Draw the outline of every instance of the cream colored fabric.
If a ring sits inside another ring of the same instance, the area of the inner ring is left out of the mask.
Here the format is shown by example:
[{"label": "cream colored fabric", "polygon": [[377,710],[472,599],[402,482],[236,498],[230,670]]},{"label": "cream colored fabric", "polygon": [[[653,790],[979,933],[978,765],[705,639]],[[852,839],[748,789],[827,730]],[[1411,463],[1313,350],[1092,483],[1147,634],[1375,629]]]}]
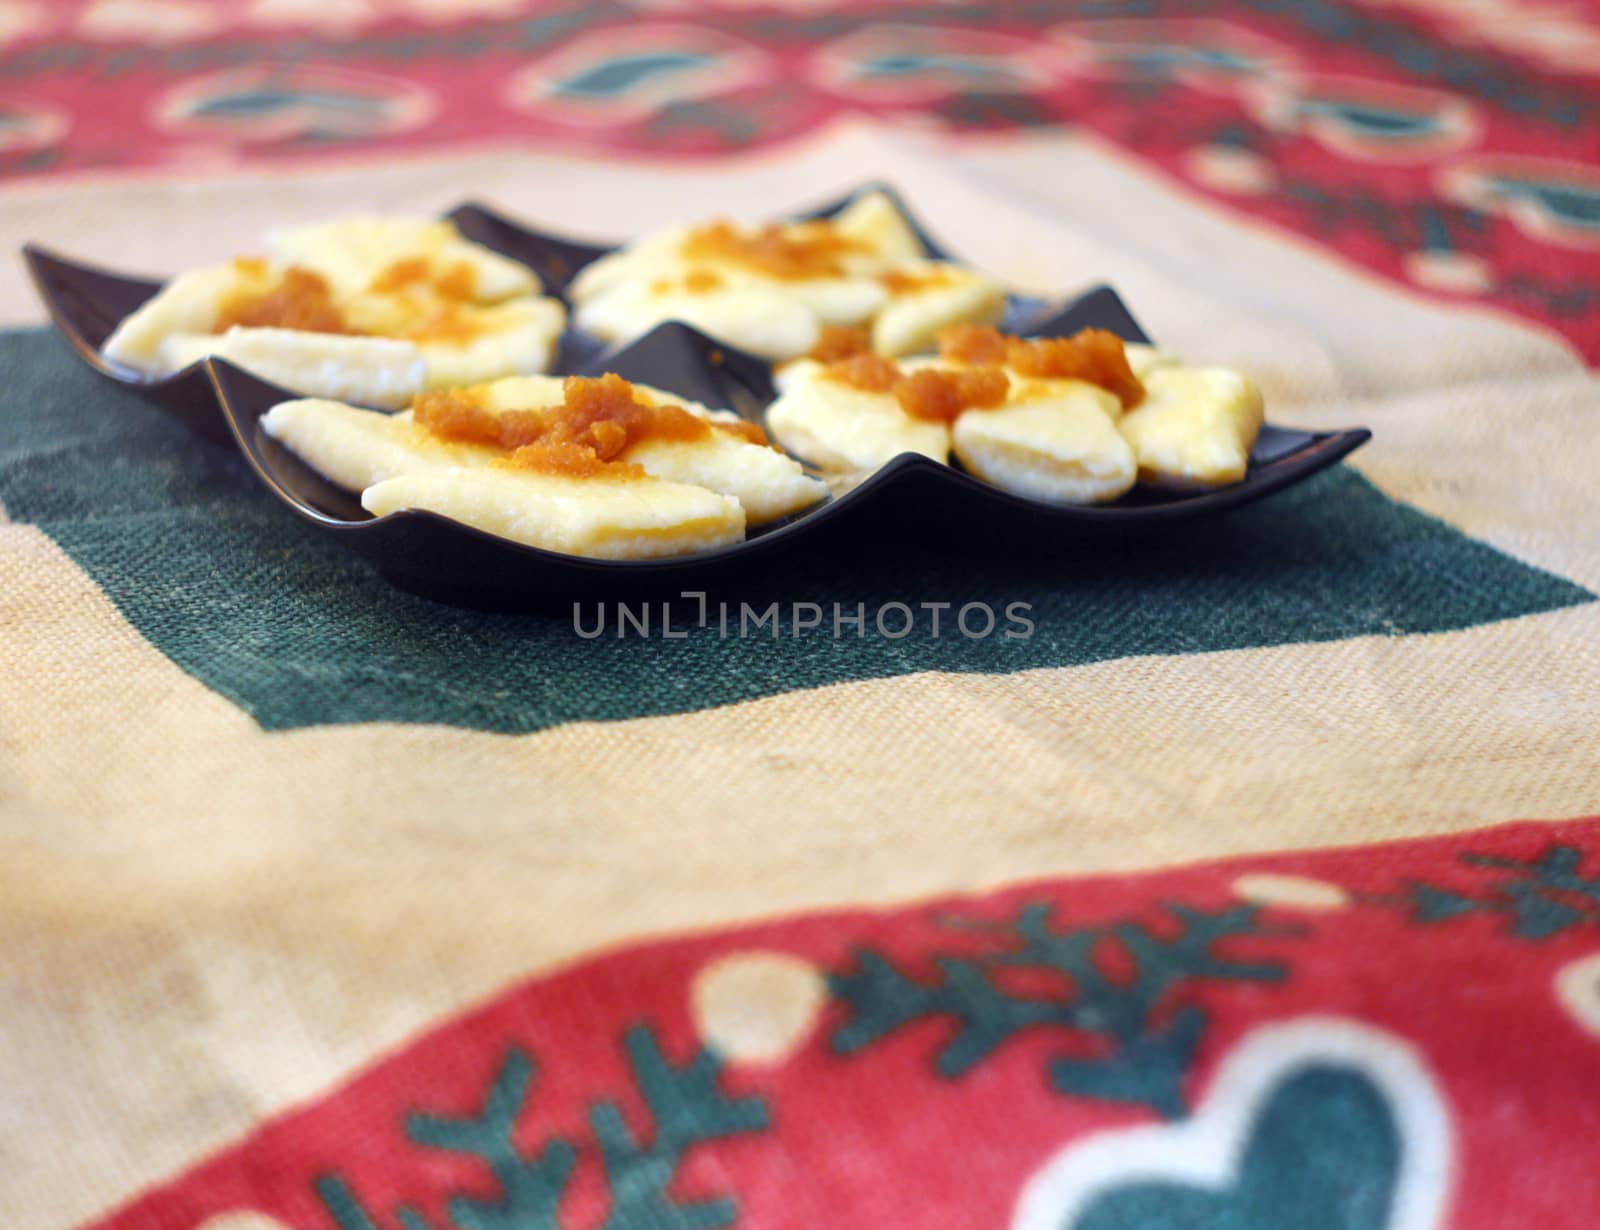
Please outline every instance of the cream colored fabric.
[{"label": "cream colored fabric", "polygon": [[[141,639],[81,571],[33,527],[0,524],[0,1182],[0,1224],[11,1230],[62,1230],[242,1133],[260,1116],[311,1095],[409,1033],[516,978],[639,935],[845,903],[897,901],[1028,878],[1297,846],[1360,842],[1600,810],[1600,606],[1582,606],[1457,633],[1131,660],[1005,676],[923,675],[833,686],[692,714],[511,735],[372,724],[268,734]],[[1354,462],[1383,489],[1528,562],[1600,587],[1600,384],[1558,340],[1503,318],[1427,302],[1176,193],[1101,147],[1065,138],[957,148],[848,129],[817,143],[690,174],[521,154],[171,185],[149,181],[12,188],[0,201],[8,245],[32,237],[85,257],[161,271],[233,254],[238,236],[351,208],[434,209],[471,194],[559,228],[616,236],[716,207],[758,217],[887,175],[952,245],[1007,281],[1052,291],[1112,280],[1167,348],[1258,374],[1274,421],[1317,427],[1367,423],[1378,435]],[[0,314],[11,323],[40,318],[14,273],[0,287]]]}]

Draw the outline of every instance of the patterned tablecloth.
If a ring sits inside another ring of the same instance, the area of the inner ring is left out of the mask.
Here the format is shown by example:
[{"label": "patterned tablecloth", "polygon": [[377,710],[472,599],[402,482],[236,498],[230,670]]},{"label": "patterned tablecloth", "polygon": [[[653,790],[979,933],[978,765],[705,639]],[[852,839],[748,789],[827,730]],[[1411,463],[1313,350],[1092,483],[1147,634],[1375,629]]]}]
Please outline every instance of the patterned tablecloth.
[{"label": "patterned tablecloth", "polygon": [[[1600,5],[1574,0],[1040,0],[1015,4],[468,0],[2,0],[0,14],[0,210],[4,239],[158,274],[239,252],[266,226],[363,209],[433,213],[471,196],[570,235],[605,238],[711,213],[769,217],[874,179],[891,181],[955,250],[1022,290],[1059,294],[1110,281],[1164,346],[1256,374],[1276,423],[1374,430],[1350,463],[1255,507],[1145,543],[1028,564],[906,548],[869,560],[803,559],[779,584],[777,626],[579,636],[572,614],[497,614],[415,597],[291,519],[225,450],[90,374],[50,331],[17,263],[0,277],[0,858],[0,1222],[9,1230],[771,1230],[806,1226],[1117,1230],[1423,1230],[1593,1226],[1600,1204],[1600,382]],[[1032,635],[970,634],[1018,603]]]}]

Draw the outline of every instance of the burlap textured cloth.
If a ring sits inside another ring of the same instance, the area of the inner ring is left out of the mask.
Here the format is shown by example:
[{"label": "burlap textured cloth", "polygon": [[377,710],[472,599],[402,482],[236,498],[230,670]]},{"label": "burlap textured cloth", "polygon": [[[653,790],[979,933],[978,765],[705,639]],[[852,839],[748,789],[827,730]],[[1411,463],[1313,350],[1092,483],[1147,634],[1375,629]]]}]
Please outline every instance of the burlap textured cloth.
[{"label": "burlap textured cloth", "polygon": [[490,614],[412,596],[302,527],[251,482],[239,459],[88,373],[50,331],[15,265],[0,280],[0,581],[0,1216],[13,1230],[491,1230],[847,1226],[1420,1228],[1590,1225],[1600,1206],[1600,820],[1600,569],[1600,388],[1574,337],[1482,301],[1424,292],[1191,190],[1088,133],[1021,131],[977,142],[842,121],[788,146],[682,165],[519,150],[198,174],[19,181],[0,197],[6,244],[32,239],[111,266],[159,273],[234,254],[265,227],[361,209],[431,213],[473,196],[573,235],[616,236],[707,213],[770,216],[887,178],[957,252],[1019,288],[1051,294],[1109,281],[1164,347],[1255,373],[1275,423],[1374,430],[1350,463],[1263,504],[1123,556],[1051,564],[893,556],[870,568],[806,561],[786,602],[1028,605],[1029,638],[851,634],[580,638],[569,613]]}]

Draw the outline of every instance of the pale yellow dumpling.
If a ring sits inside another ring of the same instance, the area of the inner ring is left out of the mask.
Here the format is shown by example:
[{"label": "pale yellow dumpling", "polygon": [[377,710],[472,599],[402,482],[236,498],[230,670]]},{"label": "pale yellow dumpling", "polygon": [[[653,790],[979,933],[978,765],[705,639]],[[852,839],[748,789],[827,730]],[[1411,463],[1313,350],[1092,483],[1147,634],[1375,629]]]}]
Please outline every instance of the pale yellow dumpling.
[{"label": "pale yellow dumpling", "polygon": [[244,260],[187,271],[171,279],[154,296],[122,320],[101,348],[103,356],[116,363],[148,374],[165,374],[169,369],[162,354],[163,345],[172,336],[212,334],[226,303],[235,296],[264,294],[282,277],[282,270],[263,261]]},{"label": "pale yellow dumpling", "polygon": [[1149,371],[1142,377],[1146,392],[1143,400],[1120,419],[1120,430],[1136,457],[1140,481],[1176,488],[1213,487],[1239,481],[1245,476],[1252,448],[1265,418],[1260,390],[1245,376],[1229,369],[1164,366]]},{"label": "pale yellow dumpling", "polygon": [[426,510],[525,545],[584,557],[621,560],[669,557],[713,549],[741,541],[745,527],[744,512],[736,499],[697,487],[650,478],[573,478],[497,468],[481,469],[433,469],[384,480],[362,492],[362,505],[377,517],[405,509]]},{"label": "pale yellow dumpling", "polygon": [[486,467],[504,453],[488,446],[443,440],[414,421],[410,413],[386,414],[324,399],[300,399],[274,405],[260,420],[262,430],[336,485],[355,492],[392,477],[438,469]]},{"label": "pale yellow dumpling", "polygon": [[865,194],[832,219],[814,219],[762,228],[715,223],[702,227],[677,226],[643,238],[597,260],[580,272],[570,287],[578,327],[608,341],[628,341],[669,320],[682,321],[746,351],[780,362],[812,352],[825,325],[868,326],[883,353],[904,354],[919,348],[945,324],[998,320],[1005,302],[1004,288],[975,272],[926,258],[917,238],[890,199],[882,193]]},{"label": "pale yellow dumpling", "polygon": [[921,262],[905,265],[902,278],[890,279],[893,292],[871,323],[871,342],[874,352],[892,356],[915,355],[935,349],[940,331],[952,325],[966,323],[984,325],[996,324],[1006,311],[1006,293],[1001,286],[977,273],[950,265]]},{"label": "pale yellow dumpling", "polygon": [[102,349],[108,359],[151,377],[165,376],[202,357],[218,355],[296,391],[387,408],[403,405],[422,390],[548,369],[565,322],[565,309],[557,300],[540,296],[538,278],[521,265],[464,238],[449,221],[358,217],[277,233],[270,239],[273,260],[249,258],[179,275],[119,325]]},{"label": "pale yellow dumpling", "polygon": [[507,376],[542,372],[550,368],[565,320],[565,310],[557,300],[546,298],[522,298],[487,306],[461,305],[453,309],[460,317],[461,330],[430,333],[425,327],[414,340],[426,365],[426,388],[443,388],[476,383]]},{"label": "pale yellow dumpling", "polygon": [[1117,429],[1122,407],[1116,397],[1100,387],[1080,381],[1019,382],[1001,408],[965,410],[956,420],[951,431],[954,454],[968,471],[1002,489],[1052,504],[1090,504],[1118,498],[1133,486],[1137,475],[1132,451]]},{"label": "pale yellow dumpling", "polygon": [[395,267],[403,262],[420,262],[415,280],[426,281],[454,277],[456,296],[468,302],[488,304],[541,294],[543,287],[532,269],[465,238],[451,221],[383,216],[356,216],[299,227],[269,231],[266,249],[277,263],[312,269],[328,278],[337,293],[348,295],[370,290],[387,278],[395,282]]},{"label": "pale yellow dumpling", "polygon": [[570,477],[520,470],[502,464],[508,453],[490,446],[444,440],[415,421],[410,413],[390,415],[318,399],[302,399],[273,406],[261,420],[262,429],[335,484],[362,494],[363,506],[378,516],[404,508],[426,509],[524,544],[596,558],[652,558],[712,548],[742,539],[746,522],[739,500],[700,487],[651,477]]},{"label": "pale yellow dumpling", "polygon": [[[825,484],[805,474],[799,463],[779,451],[715,429],[701,440],[645,439],[630,445],[617,459],[635,464],[656,478],[701,486],[739,499],[750,525],[761,525],[817,503],[827,494]],[[559,377],[540,376],[500,380],[469,391],[485,409],[496,413],[556,406],[562,404],[564,383]],[[647,405],[677,405],[713,423],[738,419],[732,413],[712,411],[699,404],[647,385],[633,384],[634,395]]]},{"label": "pale yellow dumpling", "polygon": [[791,452],[826,470],[873,470],[902,453],[917,453],[944,463],[950,452],[950,430],[944,423],[913,418],[901,409],[891,394],[858,388],[828,375],[822,366],[808,359],[787,366],[783,373],[783,392],[767,411],[766,420],[771,436]]},{"label": "pale yellow dumpling", "polygon": [[688,289],[681,278],[663,278],[624,284],[606,295],[578,301],[574,324],[597,337],[618,342],[641,336],[665,321],[680,321],[760,357],[775,359],[806,353],[816,345],[821,325],[814,311],[780,289],[757,284],[720,284],[712,289]]},{"label": "pale yellow dumpling", "polygon": [[387,409],[406,407],[426,385],[426,366],[423,354],[414,343],[388,338],[318,333],[272,328],[244,328],[236,326],[220,334],[172,334],[161,344],[164,367],[175,371],[209,355],[223,358],[269,381],[283,386],[313,389],[326,397]]}]

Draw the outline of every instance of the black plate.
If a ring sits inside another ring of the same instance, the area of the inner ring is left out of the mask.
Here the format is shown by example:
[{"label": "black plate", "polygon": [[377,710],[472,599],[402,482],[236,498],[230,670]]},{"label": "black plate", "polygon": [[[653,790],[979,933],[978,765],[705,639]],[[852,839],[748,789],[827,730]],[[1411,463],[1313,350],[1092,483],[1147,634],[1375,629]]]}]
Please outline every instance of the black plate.
[{"label": "black plate", "polygon": [[82,360],[100,374],[146,397],[202,436],[223,443],[230,435],[217,413],[215,392],[202,362],[195,362],[169,376],[154,378],[105,359],[99,350],[121,321],[152,297],[164,285],[160,280],[124,275],[67,260],[31,243],[23,248],[24,261],[55,326]]},{"label": "black plate", "polygon": [[[54,323],[82,360],[102,375],[142,395],[181,420],[187,427],[212,440],[226,442],[230,435],[217,416],[211,385],[198,362],[166,377],[152,377],[106,360],[99,351],[120,322],[155,294],[164,283],[159,279],[122,274],[74,261],[30,243],[23,248],[24,261]],[[615,247],[584,243],[524,226],[478,203],[465,203],[446,215],[465,236],[536,271],[549,294],[563,297],[574,275],[584,266]],[[865,185],[848,195],[795,217],[832,217],[865,192],[880,191],[891,197],[931,257],[951,260],[948,251],[911,215],[893,189],[882,185]],[[604,350],[606,343],[571,328],[562,334],[552,370],[560,374],[585,371]],[[1029,332],[1051,309],[1043,299],[1013,294],[1003,326],[1010,332]]]},{"label": "black plate", "polygon": [[[287,396],[283,390],[222,360],[210,360],[211,374],[226,423],[262,483],[305,521],[372,559],[395,581],[440,596],[471,600],[567,599],[725,586],[759,570],[786,563],[800,550],[817,559],[829,551],[903,550],[910,543],[1052,558],[1089,542],[1131,538],[1240,507],[1297,482],[1338,461],[1370,438],[1366,429],[1317,434],[1267,425],[1257,440],[1247,478],[1236,484],[1203,493],[1177,494],[1142,488],[1108,505],[1060,507],[1018,497],[921,455],[903,454],[846,491],[779,523],[754,529],[742,543],[688,557],[643,561],[592,560],[525,547],[425,511],[402,511],[374,519],[355,496],[331,485],[258,428],[261,415]],[[590,364],[589,372],[610,371],[758,421],[773,395],[768,365],[679,323],[670,323]],[[1103,287],[1075,301],[1039,325],[1041,335],[1065,335],[1091,325],[1143,337],[1115,294]]]},{"label": "black plate", "polygon": [[[648,589],[716,584],[786,560],[799,547],[807,552],[903,549],[908,542],[1051,558],[1088,541],[1127,538],[1236,508],[1304,479],[1339,460],[1370,438],[1365,429],[1315,434],[1267,425],[1258,439],[1245,480],[1216,491],[1176,494],[1140,487],[1109,506],[1056,507],[1015,496],[919,455],[903,454],[852,488],[783,522],[758,528],[743,543],[690,557],[652,561],[596,561],[520,546],[426,512],[400,512],[375,520],[351,494],[333,487],[258,429],[260,414],[293,394],[219,359],[196,363],[169,377],[152,379],[106,361],[98,351],[119,322],[156,292],[162,283],[80,265],[30,245],[23,250],[31,275],[57,326],[83,360],[105,376],[144,395],[203,436],[238,443],[260,480],[302,518],[377,561],[396,581],[448,594],[486,594],[513,598],[638,593]],[[570,330],[562,336],[556,373],[611,371],[759,422],[773,395],[769,364],[680,324],[666,324],[628,345],[609,350],[598,339]],[[549,293],[562,295],[580,268],[612,249],[530,229],[478,203],[467,203],[447,214],[465,236],[536,270]],[[1003,329],[1028,336],[1066,336],[1088,326],[1109,329],[1130,342],[1150,340],[1114,291],[1103,285],[1056,306],[1031,296],[1011,295]],[[833,217],[866,191],[890,195],[931,258],[953,259],[888,186],[871,185],[795,217]]]}]

